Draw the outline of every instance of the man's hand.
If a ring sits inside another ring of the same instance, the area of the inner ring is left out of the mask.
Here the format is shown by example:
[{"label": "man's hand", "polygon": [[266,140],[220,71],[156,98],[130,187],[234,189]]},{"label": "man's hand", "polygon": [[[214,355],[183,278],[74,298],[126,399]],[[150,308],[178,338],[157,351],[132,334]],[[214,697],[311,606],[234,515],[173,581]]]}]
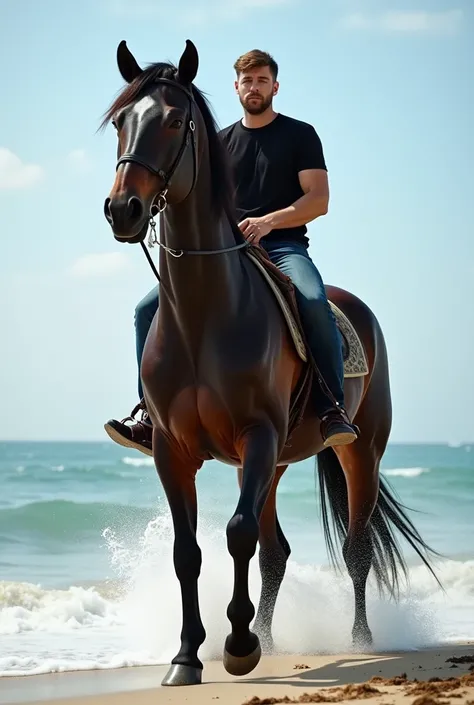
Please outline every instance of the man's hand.
[{"label": "man's hand", "polygon": [[258,244],[260,240],[271,232],[272,228],[262,217],[251,217],[245,219],[239,223],[239,227],[245,238],[254,245]]}]

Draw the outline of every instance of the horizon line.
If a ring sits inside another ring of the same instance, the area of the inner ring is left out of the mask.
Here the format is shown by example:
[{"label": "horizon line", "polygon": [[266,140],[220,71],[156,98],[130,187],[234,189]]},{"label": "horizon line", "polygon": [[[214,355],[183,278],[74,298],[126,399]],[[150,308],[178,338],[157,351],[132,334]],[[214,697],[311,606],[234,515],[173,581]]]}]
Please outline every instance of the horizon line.
[{"label": "horizon line", "polygon": [[[101,444],[106,443],[111,445],[120,447],[120,444],[114,443],[109,437],[102,439],[60,439],[46,438],[42,439],[0,438],[0,443],[46,443],[71,444],[76,443]],[[465,440],[457,442],[445,440],[440,441],[420,440],[389,440],[386,446],[393,445],[424,445],[441,446],[458,447],[474,445],[474,441]]]}]

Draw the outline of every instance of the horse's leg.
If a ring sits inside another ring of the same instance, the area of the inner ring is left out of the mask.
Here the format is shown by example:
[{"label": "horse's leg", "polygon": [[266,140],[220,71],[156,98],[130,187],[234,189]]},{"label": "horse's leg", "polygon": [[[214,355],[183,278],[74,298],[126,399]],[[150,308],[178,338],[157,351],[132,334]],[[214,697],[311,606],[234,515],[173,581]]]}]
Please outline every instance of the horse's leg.
[{"label": "horse's leg", "polygon": [[[379,502],[379,465],[388,441],[391,425],[391,403],[386,359],[382,339],[378,344],[378,358],[374,368],[369,386],[354,420],[361,430],[361,437],[352,444],[324,450],[317,456],[320,481],[322,509],[326,539],[329,534],[329,529],[325,489],[328,495],[330,507],[337,524],[347,531],[342,548],[344,560],[354,588],[355,610],[352,634],[354,646],[364,649],[372,645],[372,635],[368,623],[366,609],[366,584],[371,567],[379,568],[386,575],[387,568],[393,567],[396,575],[396,568],[393,563],[395,544],[391,536],[389,525],[380,514]],[[374,543],[380,547],[378,558],[374,558]]]},{"label": "horse's leg", "polygon": [[249,563],[255,553],[259,534],[259,520],[273,482],[278,453],[278,439],[276,429],[270,425],[249,428],[243,440],[242,486],[239,500],[233,516],[227,525],[227,537],[228,549],[234,560],[234,592],[226,613],[233,629],[225,641],[224,658],[224,665],[227,671],[233,675],[244,675],[252,671],[260,660],[261,650],[258,637],[248,629],[255,613],[255,609],[250,599],[248,585]]},{"label": "horse's leg", "polygon": [[[371,425],[368,418],[359,427],[365,426],[369,439],[362,442],[362,437],[351,446],[341,447],[336,451],[345,474],[347,485],[348,513],[348,531],[343,547],[343,554],[349,574],[353,582],[355,602],[355,613],[352,633],[354,646],[363,650],[372,645],[372,635],[368,624],[366,610],[366,581],[372,566],[379,588],[386,588],[392,596],[397,597],[400,575],[407,575],[408,568],[396,540],[393,530],[397,529],[425,563],[435,579],[439,582],[426,557],[426,552],[433,552],[423,540],[401,505],[395,498],[379,474],[380,462],[385,449],[388,436],[386,425],[387,415],[382,413],[382,424],[375,420],[383,407],[373,407]],[[377,428],[371,439],[370,426]]]},{"label": "horse's leg", "polygon": [[378,480],[380,459],[372,448],[354,444],[350,451],[348,447],[339,449],[339,459],[345,472],[348,490],[349,523],[347,536],[343,546],[343,554],[349,575],[353,583],[355,606],[352,634],[354,648],[364,649],[371,646],[373,641],[371,631],[368,624],[366,608],[366,584],[372,564],[374,547],[371,539],[369,522],[377,502],[379,484]]},{"label": "horse's leg", "polygon": [[[276,474],[269,494],[261,515],[259,539],[260,546],[259,557],[261,580],[261,591],[258,609],[253,629],[260,640],[264,653],[271,653],[273,650],[272,623],[275,606],[281,584],[285,574],[287,561],[292,551],[279,523],[276,508],[276,495],[279,482],[288,466],[277,467]],[[241,469],[239,469],[239,484],[241,484]]]},{"label": "horse's leg", "polygon": [[[361,648],[369,647],[372,643],[372,635],[368,624],[366,610],[366,584],[373,559],[373,543],[369,524],[378,496],[378,476],[379,460],[370,447],[366,446],[362,437],[350,446],[323,450],[318,456],[318,466],[323,495],[325,486],[332,512],[335,516],[338,524],[343,525],[347,533],[343,542],[342,551],[349,575],[353,583],[355,604],[354,620],[352,633],[354,646]],[[326,539],[329,533],[326,500],[321,499]]]},{"label": "horse's leg", "polygon": [[177,577],[180,583],[182,600],[182,616],[181,646],[178,653],[172,661],[172,665],[161,684],[169,686],[193,685],[201,683],[203,665],[198,656],[198,651],[206,636],[200,614],[198,596],[198,579],[201,567],[201,551],[196,540],[197,518],[197,501],[195,483],[195,477],[201,463],[191,464],[189,459],[185,460],[172,449],[166,439],[155,429],[153,435],[153,452],[158,473],[166,493],[172,516],[174,529],[174,565]]},{"label": "horse's leg", "polygon": [[401,505],[379,475],[380,461],[388,439],[389,414],[378,395],[378,404],[367,407],[370,411],[363,422],[356,422],[365,434],[351,446],[325,450],[318,455],[323,522],[326,539],[330,536],[326,492],[336,526],[341,530],[340,535],[344,535],[343,553],[347,568],[354,585],[355,609],[353,637],[355,647],[364,649],[372,644],[372,636],[367,622],[366,605],[366,583],[371,566],[380,589],[385,589],[396,599],[401,575],[407,576],[408,568],[397,542],[394,529],[408,542],[440,585],[439,581],[429,561],[427,554],[436,555],[423,539]]},{"label": "horse's leg", "polygon": [[382,566],[388,565],[391,561],[393,542],[385,522],[374,524],[374,510],[379,513],[377,507],[379,496],[379,467],[389,439],[392,420],[392,410],[388,372],[388,366],[384,342],[380,331],[380,339],[378,343],[378,353],[368,388],[356,415],[355,422],[361,429],[361,436],[353,445],[336,448],[335,452],[344,472],[347,487],[348,513],[348,531],[343,547],[343,556],[354,587],[355,610],[352,634],[354,647],[362,649],[372,646],[373,641],[371,631],[368,624],[366,608],[366,584],[370,570],[374,563],[374,528],[383,549]]}]

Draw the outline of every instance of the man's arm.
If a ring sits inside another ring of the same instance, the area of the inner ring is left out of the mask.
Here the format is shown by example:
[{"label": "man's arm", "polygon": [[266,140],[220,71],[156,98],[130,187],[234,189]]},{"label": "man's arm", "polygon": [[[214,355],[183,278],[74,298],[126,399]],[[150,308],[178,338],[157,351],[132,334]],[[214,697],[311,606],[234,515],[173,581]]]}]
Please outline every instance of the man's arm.
[{"label": "man's arm", "polygon": [[306,123],[295,140],[295,161],[300,185],[304,195],[288,207],[257,218],[248,218],[238,224],[246,238],[251,239],[255,244],[274,229],[281,229],[302,226],[327,213],[329,200],[329,188],[327,170],[321,140],[313,127]]},{"label": "man's arm", "polygon": [[304,195],[287,208],[274,212],[262,217],[261,220],[273,229],[280,229],[305,225],[328,212],[329,196],[329,188],[327,171],[320,169],[305,169],[298,173],[300,184],[303,191]]},{"label": "man's arm", "polygon": [[299,181],[304,195],[287,208],[269,214],[263,219],[274,229],[278,229],[305,225],[318,217],[326,214],[328,210],[329,198],[329,188],[327,170],[321,141],[315,129],[307,123],[302,130],[302,134],[298,136],[296,144],[296,165]]}]

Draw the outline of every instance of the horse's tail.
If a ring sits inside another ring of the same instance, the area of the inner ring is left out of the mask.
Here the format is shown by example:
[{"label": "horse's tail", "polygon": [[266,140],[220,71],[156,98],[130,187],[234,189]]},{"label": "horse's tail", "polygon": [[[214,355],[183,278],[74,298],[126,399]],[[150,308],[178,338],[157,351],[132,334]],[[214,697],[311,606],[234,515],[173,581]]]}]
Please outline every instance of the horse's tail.
[{"label": "horse's tail", "polygon": [[[426,544],[405,512],[406,508],[396,500],[385,481],[380,477],[379,495],[368,526],[369,535],[372,551],[372,566],[380,592],[385,588],[394,598],[398,597],[400,573],[408,580],[408,568],[392,528],[396,528],[403,537],[411,546],[434,577],[440,587],[442,586],[430,563],[430,556],[440,555]],[[320,491],[321,510],[324,535],[331,561],[336,568],[340,566],[334,538],[331,531],[329,512],[332,517],[332,529],[341,547],[347,536],[349,520],[348,497],[345,475],[335,452],[329,448],[320,452],[317,457]]]}]

